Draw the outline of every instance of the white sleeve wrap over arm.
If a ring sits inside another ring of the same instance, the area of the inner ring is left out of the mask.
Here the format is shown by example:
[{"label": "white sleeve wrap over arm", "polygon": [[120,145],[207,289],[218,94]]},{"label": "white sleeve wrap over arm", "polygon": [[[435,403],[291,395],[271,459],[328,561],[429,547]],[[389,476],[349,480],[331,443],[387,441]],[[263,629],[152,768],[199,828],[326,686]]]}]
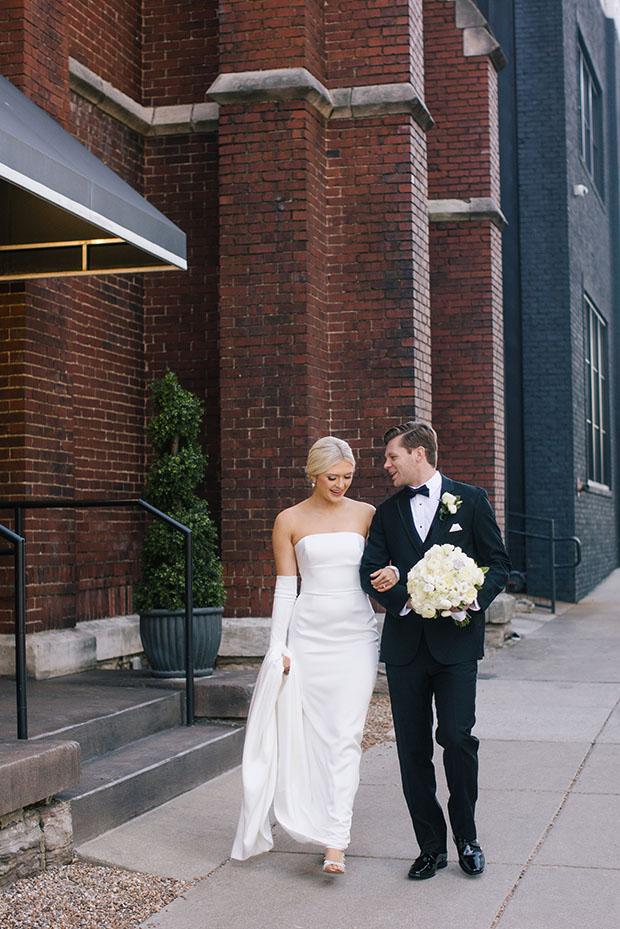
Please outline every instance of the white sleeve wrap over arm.
[{"label": "white sleeve wrap over arm", "polygon": [[270,648],[277,644],[286,645],[288,630],[297,597],[297,575],[293,576],[277,576],[273,600],[272,617],[270,639]]}]

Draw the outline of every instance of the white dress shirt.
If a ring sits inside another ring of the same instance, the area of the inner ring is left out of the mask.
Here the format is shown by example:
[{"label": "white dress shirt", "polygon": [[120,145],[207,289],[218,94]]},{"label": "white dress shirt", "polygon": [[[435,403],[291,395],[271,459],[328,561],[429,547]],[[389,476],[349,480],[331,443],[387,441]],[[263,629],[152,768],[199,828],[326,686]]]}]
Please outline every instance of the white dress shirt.
[{"label": "white dress shirt", "polygon": [[418,494],[410,499],[410,503],[413,521],[416,529],[422,541],[426,539],[437,510],[439,504],[442,482],[441,474],[436,470],[430,479],[425,482],[425,485],[419,485],[428,487],[429,495]]}]

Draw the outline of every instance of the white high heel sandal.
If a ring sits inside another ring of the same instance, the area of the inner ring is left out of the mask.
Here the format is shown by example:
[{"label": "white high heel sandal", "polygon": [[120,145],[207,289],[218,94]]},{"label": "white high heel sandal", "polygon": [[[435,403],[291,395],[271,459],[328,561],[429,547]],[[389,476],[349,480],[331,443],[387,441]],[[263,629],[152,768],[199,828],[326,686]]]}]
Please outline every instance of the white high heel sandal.
[{"label": "white high heel sandal", "polygon": [[323,865],[323,871],[329,874],[345,874],[345,865],[344,858],[342,862],[340,862],[331,860],[327,858],[324,858]]}]

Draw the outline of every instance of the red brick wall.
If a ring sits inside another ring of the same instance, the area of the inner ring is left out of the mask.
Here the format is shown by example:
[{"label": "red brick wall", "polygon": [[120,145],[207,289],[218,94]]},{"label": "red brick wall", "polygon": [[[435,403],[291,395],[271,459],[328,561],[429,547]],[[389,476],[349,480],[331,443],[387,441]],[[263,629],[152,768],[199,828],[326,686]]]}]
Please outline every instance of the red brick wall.
[{"label": "red brick wall", "polygon": [[306,67],[321,81],[324,73],[323,38],[323,3],[319,0],[264,0],[260,3],[250,0],[219,0],[220,70],[224,72],[263,70],[287,67]]},{"label": "red brick wall", "polygon": [[95,106],[76,94],[71,93],[71,125],[70,130],[72,135],[125,181],[141,193],[143,189],[143,173],[142,166],[144,142],[141,137]]},{"label": "red brick wall", "polygon": [[370,85],[411,80],[421,92],[423,84],[422,0],[376,0],[372,4],[361,0],[342,0],[338,3],[330,3],[325,5],[325,37],[326,77],[329,87]]},{"label": "red brick wall", "polygon": [[499,517],[503,518],[504,500],[503,335],[501,289],[501,233],[487,221],[460,223],[438,223],[431,226],[431,266],[433,373],[433,421],[438,433],[440,452],[440,468],[454,478],[485,487],[488,491]]},{"label": "red brick wall", "polygon": [[494,196],[499,202],[499,154],[497,104],[497,76],[488,56],[465,57],[462,51],[463,31],[455,25],[454,3],[443,0],[425,0],[424,11],[426,102],[436,123],[428,137],[428,172],[429,194],[431,198],[473,197]]},{"label": "red brick wall", "polygon": [[205,403],[202,443],[209,460],[204,490],[216,519],[219,515],[220,484],[219,479],[220,445],[218,275],[218,144],[216,135],[201,134],[189,136],[182,135],[148,140],[145,147],[145,196],[187,234],[188,271],[144,275],[145,359],[148,383],[164,374],[168,367],[178,375],[183,386],[199,395]]},{"label": "red brick wall", "polygon": [[[501,283],[501,233],[488,219],[475,221],[430,223],[433,384],[433,420],[440,442],[440,467],[453,477],[486,487],[501,521],[504,513],[503,337]],[[424,24],[426,44],[426,101],[436,123],[428,138],[429,199],[492,197],[499,207],[499,152],[496,73],[487,56],[465,58],[462,53],[462,31],[455,26],[454,5],[443,0],[427,0],[424,5]]]},{"label": "red brick wall", "polygon": [[[119,90],[142,103],[142,6],[151,7],[150,3],[145,4],[138,0],[57,0],[65,8],[66,30],[69,41],[69,54]],[[64,65],[68,75],[68,62],[65,58]]]},{"label": "red brick wall", "polygon": [[0,0],[0,73],[10,81],[66,128],[68,124],[69,104],[68,42],[64,0]]},{"label": "red brick wall", "polygon": [[321,156],[322,119],[309,105],[292,103],[225,107],[220,124],[220,292],[222,456],[222,545],[229,587],[228,612],[269,611],[273,570],[269,540],[271,525],[278,510],[300,500],[305,492],[303,466],[308,445],[326,431],[328,419],[328,339],[324,295],[324,200]]},{"label": "red brick wall", "polygon": [[[10,416],[15,431],[14,454],[24,456],[17,474],[11,470],[7,491],[13,498],[136,497],[141,490],[144,461],[143,403],[144,387],[141,289],[133,277],[30,282],[26,290],[19,357],[11,359],[11,376],[22,389],[11,403],[18,406],[19,420]],[[130,587],[134,580],[142,516],[114,511],[31,510],[26,513],[24,528],[27,542],[28,590],[27,613],[28,631],[70,626],[79,620],[127,610],[131,605]],[[12,603],[5,598],[1,603],[2,631],[8,632]],[[12,527],[12,513],[2,513]]]},{"label": "red brick wall", "polygon": [[417,416],[431,417],[427,207],[425,175],[425,134],[409,117],[392,117],[334,123],[328,131],[328,227],[330,328],[331,430],[346,439],[360,452],[359,468],[352,494],[375,503],[381,500],[387,489],[380,466],[383,452],[381,437],[389,425]]},{"label": "red brick wall", "polygon": [[2,494],[17,494],[25,481],[25,383],[24,360],[26,337],[26,310],[24,293],[18,291],[17,285],[5,286],[0,293],[0,459],[3,463],[2,472]]},{"label": "red brick wall", "polygon": [[143,5],[143,63],[142,82],[143,104],[151,106],[200,103],[204,101],[206,91],[217,75],[218,69],[218,6],[223,6],[215,0],[151,0]]}]

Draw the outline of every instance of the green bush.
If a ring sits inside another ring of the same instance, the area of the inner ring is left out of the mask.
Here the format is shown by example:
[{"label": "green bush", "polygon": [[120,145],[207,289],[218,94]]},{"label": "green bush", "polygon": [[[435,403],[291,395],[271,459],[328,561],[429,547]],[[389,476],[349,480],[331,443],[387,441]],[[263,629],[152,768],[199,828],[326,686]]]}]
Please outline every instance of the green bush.
[{"label": "green bush", "polygon": [[[175,374],[168,370],[164,378],[152,383],[152,397],[155,414],[146,431],[154,447],[156,458],[147,476],[145,498],[151,504],[190,528],[193,533],[193,598],[195,607],[222,606],[225,598],[221,564],[217,551],[217,533],[206,503],[196,495],[196,488],[205,473],[206,458],[197,440],[204,407],[198,397],[181,387]],[[134,606],[139,612],[154,609],[182,609],[185,603],[184,570],[184,534],[174,530],[155,517],[146,532],[143,552],[141,577],[134,590]]]}]

